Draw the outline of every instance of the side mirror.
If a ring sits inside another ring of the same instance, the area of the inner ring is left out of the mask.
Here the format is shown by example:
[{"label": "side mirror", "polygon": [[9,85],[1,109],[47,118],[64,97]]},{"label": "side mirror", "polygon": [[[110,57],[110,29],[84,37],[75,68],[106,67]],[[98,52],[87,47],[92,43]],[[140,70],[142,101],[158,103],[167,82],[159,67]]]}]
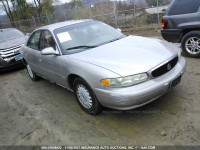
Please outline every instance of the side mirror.
[{"label": "side mirror", "polygon": [[119,28],[117,28],[117,31],[121,32],[123,31]]},{"label": "side mirror", "polygon": [[42,56],[43,55],[58,55],[59,53],[59,52],[55,50],[51,47],[49,47],[44,49],[41,51]]}]

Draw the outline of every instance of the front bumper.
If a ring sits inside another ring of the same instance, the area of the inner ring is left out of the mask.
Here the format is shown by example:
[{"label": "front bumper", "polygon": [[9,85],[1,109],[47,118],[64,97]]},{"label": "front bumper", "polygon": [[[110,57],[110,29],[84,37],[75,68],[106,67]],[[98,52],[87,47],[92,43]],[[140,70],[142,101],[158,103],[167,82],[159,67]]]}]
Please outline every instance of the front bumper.
[{"label": "front bumper", "polygon": [[140,107],[149,103],[157,99],[163,95],[169,90],[170,84],[176,78],[184,73],[186,69],[186,61],[182,56],[179,61],[175,67],[169,72],[164,75],[157,78],[155,78],[141,84],[130,87],[122,88],[114,88],[94,89],[94,91],[99,101],[103,106],[115,109],[122,110],[128,110]]},{"label": "front bumper", "polygon": [[19,67],[23,66],[23,65],[22,61],[15,61],[8,63],[7,63],[2,59],[0,57],[0,71],[4,71],[13,69]]}]

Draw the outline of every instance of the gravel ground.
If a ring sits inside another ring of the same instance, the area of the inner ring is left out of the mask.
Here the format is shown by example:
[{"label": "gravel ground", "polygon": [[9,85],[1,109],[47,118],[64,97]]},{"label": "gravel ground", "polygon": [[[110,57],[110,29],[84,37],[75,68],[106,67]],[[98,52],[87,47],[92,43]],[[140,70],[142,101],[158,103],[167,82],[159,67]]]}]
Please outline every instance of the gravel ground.
[{"label": "gravel ground", "polygon": [[[42,79],[36,82],[31,81],[25,69],[19,69],[12,71],[0,73],[0,145],[8,146],[13,145],[158,145],[162,146],[167,145],[200,145],[200,71],[200,59],[187,58],[188,66],[180,84],[158,100],[138,109],[127,111],[118,111],[105,108],[101,114],[97,116],[92,116],[85,113],[78,105],[72,93],[60,87]],[[146,36],[155,35],[159,35],[157,30],[148,31],[142,31],[140,32],[134,31],[134,34]],[[129,31],[128,33],[133,33],[133,31]]]}]

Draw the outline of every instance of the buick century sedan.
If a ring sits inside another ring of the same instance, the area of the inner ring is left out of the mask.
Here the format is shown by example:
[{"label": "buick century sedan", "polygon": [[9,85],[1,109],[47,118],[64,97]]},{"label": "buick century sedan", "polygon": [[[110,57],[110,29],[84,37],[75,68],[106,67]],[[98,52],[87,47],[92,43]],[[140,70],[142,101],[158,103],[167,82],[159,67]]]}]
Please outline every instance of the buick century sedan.
[{"label": "buick century sedan", "polygon": [[175,45],[162,40],[137,36],[127,36],[107,24],[98,21],[90,20],[73,20],[54,24],[42,27],[34,31],[31,35],[26,45],[22,47],[23,56],[23,60],[27,68],[28,73],[31,79],[35,81],[40,76],[74,92],[75,97],[78,103],[83,110],[90,114],[96,114],[102,111],[102,107],[107,107],[120,110],[128,110],[143,106],[157,99],[162,96],[168,91],[179,83],[186,68],[186,61],[180,54],[180,49]]}]

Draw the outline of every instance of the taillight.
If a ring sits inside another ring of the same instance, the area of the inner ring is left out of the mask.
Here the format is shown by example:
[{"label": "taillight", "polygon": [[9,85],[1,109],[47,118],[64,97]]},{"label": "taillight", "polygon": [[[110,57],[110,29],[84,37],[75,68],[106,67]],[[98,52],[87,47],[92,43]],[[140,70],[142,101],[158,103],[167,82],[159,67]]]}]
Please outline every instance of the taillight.
[{"label": "taillight", "polygon": [[167,24],[168,20],[166,19],[162,19],[162,29],[167,29]]}]

